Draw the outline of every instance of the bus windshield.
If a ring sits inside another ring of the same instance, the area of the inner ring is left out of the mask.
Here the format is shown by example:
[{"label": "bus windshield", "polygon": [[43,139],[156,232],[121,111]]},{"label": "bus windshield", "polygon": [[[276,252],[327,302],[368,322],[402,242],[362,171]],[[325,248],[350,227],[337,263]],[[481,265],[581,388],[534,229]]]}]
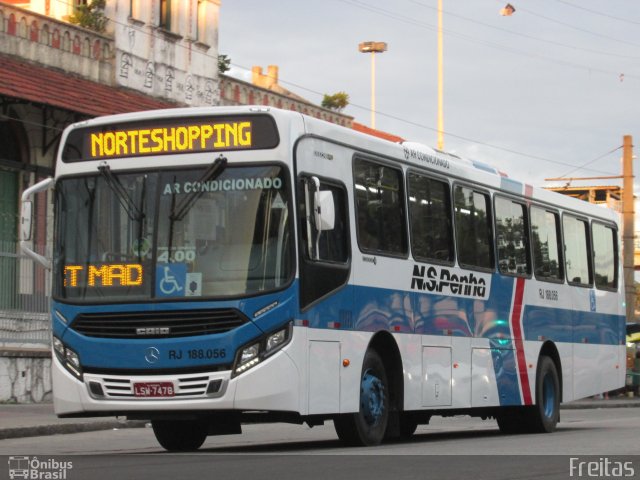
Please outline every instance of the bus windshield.
[{"label": "bus windshield", "polygon": [[54,257],[54,281],[56,297],[77,302],[198,299],[192,297],[215,298],[252,295],[284,287],[293,275],[289,190],[284,169],[278,166],[264,166],[220,167],[211,175],[204,168],[136,173],[102,172],[89,176],[60,179],[56,187],[57,207],[56,251]]}]

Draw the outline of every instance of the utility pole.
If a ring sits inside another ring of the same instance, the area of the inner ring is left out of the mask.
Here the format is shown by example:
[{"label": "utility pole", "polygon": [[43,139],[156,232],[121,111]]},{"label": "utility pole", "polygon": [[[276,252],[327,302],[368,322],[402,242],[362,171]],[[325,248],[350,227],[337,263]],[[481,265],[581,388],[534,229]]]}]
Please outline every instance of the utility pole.
[{"label": "utility pole", "polygon": [[633,177],[633,153],[632,136],[626,134],[623,138],[623,197],[622,206],[623,228],[623,265],[625,288],[626,316],[626,321],[630,322],[634,320],[635,302],[634,265],[634,217],[635,213],[634,208]]}]

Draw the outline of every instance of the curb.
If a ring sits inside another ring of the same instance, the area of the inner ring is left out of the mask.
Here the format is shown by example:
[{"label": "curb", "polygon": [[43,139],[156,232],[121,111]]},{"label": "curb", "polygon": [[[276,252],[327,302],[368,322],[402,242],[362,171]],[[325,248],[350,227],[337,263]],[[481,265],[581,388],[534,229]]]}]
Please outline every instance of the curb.
[{"label": "curb", "polygon": [[102,422],[79,423],[44,425],[25,427],[17,427],[0,429],[0,440],[7,439],[40,436],[45,436],[57,434],[67,434],[106,430],[133,428],[144,428],[147,422],[143,421],[128,421],[124,422],[114,421],[100,421]]},{"label": "curb", "polygon": [[609,401],[605,400],[595,400],[591,402],[572,402],[565,404],[561,404],[561,409],[573,410],[582,409],[599,409],[622,408],[635,408],[640,407],[640,400],[630,401],[613,400]]}]

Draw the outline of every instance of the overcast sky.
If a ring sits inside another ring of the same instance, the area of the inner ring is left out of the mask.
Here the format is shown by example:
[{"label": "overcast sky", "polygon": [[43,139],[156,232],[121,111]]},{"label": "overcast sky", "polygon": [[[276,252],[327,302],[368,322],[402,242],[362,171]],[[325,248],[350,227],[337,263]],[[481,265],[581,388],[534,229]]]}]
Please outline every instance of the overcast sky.
[{"label": "overcast sky", "polygon": [[[625,0],[512,0],[516,13],[506,18],[498,13],[507,2],[495,0],[444,0],[444,104],[445,150],[494,165],[510,175],[544,187],[546,177],[619,175],[622,139],[625,134],[633,135],[640,150],[640,1]],[[275,3],[258,0],[222,0],[218,50],[232,59],[231,75],[250,81],[250,67],[278,64],[281,85],[319,105],[324,93],[348,92],[351,105],[344,111],[363,124],[370,125],[370,56],[358,52],[359,41],[387,41],[388,51],[376,57],[376,128],[432,146],[436,146],[437,94],[437,0],[281,0]],[[610,179],[599,184],[618,184]]]}]

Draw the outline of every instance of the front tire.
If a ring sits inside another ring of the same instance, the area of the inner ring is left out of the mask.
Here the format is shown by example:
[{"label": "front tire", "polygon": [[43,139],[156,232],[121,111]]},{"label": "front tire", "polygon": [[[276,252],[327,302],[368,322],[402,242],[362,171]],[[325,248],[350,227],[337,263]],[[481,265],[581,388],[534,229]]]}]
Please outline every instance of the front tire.
[{"label": "front tire", "polygon": [[340,415],[334,419],[334,425],[338,436],[346,445],[359,446],[371,446],[380,444],[384,438],[389,417],[389,397],[387,376],[384,365],[378,353],[373,350],[368,350],[365,355],[362,369],[360,389],[360,404],[358,413]]},{"label": "front tire", "polygon": [[196,420],[157,420],[152,422],[153,430],[157,440],[163,448],[169,451],[179,451],[183,452],[190,451],[194,451],[200,448],[204,442],[207,436],[207,425]]}]

